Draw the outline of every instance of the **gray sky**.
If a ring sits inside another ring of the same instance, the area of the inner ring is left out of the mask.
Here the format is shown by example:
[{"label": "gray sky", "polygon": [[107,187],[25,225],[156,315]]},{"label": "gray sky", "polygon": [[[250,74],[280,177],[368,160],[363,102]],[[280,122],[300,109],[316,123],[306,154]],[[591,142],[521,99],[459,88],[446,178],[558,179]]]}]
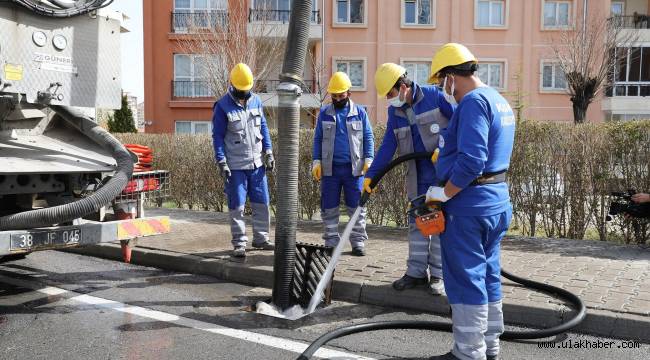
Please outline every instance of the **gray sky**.
[{"label": "gray sky", "polygon": [[122,76],[122,88],[126,91],[138,97],[138,102],[144,101],[144,76],[143,53],[143,19],[142,0],[115,0],[108,8],[122,12],[130,18],[123,26],[131,32],[122,34],[121,52]]}]

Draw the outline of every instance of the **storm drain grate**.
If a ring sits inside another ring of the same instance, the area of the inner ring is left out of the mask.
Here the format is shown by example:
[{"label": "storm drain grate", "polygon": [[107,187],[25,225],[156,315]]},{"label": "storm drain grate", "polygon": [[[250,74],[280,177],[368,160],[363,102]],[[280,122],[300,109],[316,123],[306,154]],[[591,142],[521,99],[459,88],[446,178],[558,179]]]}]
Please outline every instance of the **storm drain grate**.
[{"label": "storm drain grate", "polygon": [[[296,243],[296,255],[295,268],[292,287],[292,303],[299,304],[303,307],[307,307],[317,287],[318,282],[320,281],[331,258],[333,248],[320,245],[316,245],[303,243]],[[325,305],[330,305],[332,298],[332,283],[334,275],[333,274],[324,292],[323,301]]]}]

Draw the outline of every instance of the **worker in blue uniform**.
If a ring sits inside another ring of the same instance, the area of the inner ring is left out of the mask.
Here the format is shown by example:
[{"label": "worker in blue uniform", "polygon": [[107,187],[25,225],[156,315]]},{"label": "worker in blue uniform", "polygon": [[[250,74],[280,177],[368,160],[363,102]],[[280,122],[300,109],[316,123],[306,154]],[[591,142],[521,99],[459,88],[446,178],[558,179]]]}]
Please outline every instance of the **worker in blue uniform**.
[{"label": "worker in blue uniform", "polygon": [[[387,126],[384,138],[364,181],[364,191],[371,192],[370,182],[392,159],[397,149],[400,156],[415,152],[434,152],[438,147],[439,133],[445,128],[453,112],[453,107],[446,101],[437,86],[419,85],[407,77],[406,69],[394,63],[384,63],[377,69],[375,76],[375,84],[379,97],[386,97],[389,104]],[[428,284],[432,293],[437,296],[444,291],[440,250],[440,240],[438,236],[425,236],[415,227],[414,219],[410,219],[408,234],[409,252],[406,273],[392,284],[397,291]],[[407,162],[408,170],[406,175],[407,191],[409,200],[426,193],[427,189],[433,184],[436,178],[434,164],[435,158]]]},{"label": "worker in blue uniform", "polygon": [[515,117],[510,105],[497,91],[483,84],[476,74],[478,63],[473,54],[463,45],[452,43],[443,46],[432,59],[430,82],[440,83],[449,102],[458,104],[447,129],[441,133],[439,157],[435,168],[440,184],[428,188],[426,201],[442,201],[445,215],[446,227],[441,236],[443,271],[446,292],[452,311],[454,345],[452,351],[434,359],[497,359],[499,350],[499,335],[504,332],[500,275],[500,242],[510,225],[512,210],[505,175],[510,163],[515,131]]},{"label": "worker in blue uniform", "polygon": [[254,81],[252,72],[246,64],[239,63],[231,70],[230,77],[231,85],[227,93],[214,104],[212,121],[213,129],[213,144],[217,163],[225,182],[225,191],[227,195],[234,257],[245,257],[245,250],[248,239],[245,232],[245,224],[243,216],[246,199],[249,198],[252,211],[253,235],[252,248],[267,250],[274,250],[274,244],[269,241],[270,216],[269,209],[269,194],[266,174],[266,170],[274,170],[274,160],[270,136],[260,98],[251,91]]},{"label": "worker in blue uniform", "polygon": [[[323,107],[319,115],[314,136],[312,174],[315,179],[321,182],[321,217],[325,228],[323,236],[326,246],[335,247],[340,240],[338,231],[341,190],[343,190],[348,214],[351,217],[358,206],[362,189],[363,174],[367,171],[372,162],[374,153],[374,140],[371,126],[366,111],[350,99],[351,80],[345,72],[335,72],[329,81],[327,90],[331,97],[332,103]],[[365,257],[366,223],[366,210],[364,206],[361,211],[351,233],[349,240],[352,246],[352,255]]]}]

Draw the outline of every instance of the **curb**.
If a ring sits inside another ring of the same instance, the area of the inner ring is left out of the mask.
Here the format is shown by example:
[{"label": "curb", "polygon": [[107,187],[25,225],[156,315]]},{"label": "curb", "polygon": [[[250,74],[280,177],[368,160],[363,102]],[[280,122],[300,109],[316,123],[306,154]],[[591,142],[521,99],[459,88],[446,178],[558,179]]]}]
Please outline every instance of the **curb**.
[{"label": "curb", "polygon": [[[180,272],[206,275],[246,285],[271,288],[273,283],[272,266],[248,266],[244,263],[240,263],[162,250],[135,247],[132,251],[132,264]],[[421,311],[444,315],[450,315],[450,309],[445,297],[433,297],[426,291],[411,289],[396,293],[387,283],[347,278],[343,279],[335,279],[333,286],[333,299],[343,301],[416,311]],[[587,308],[587,318],[573,331],[599,336],[618,338],[628,340],[632,339],[650,343],[650,333],[647,329],[650,324],[650,317]],[[574,314],[567,306],[554,304],[552,308],[536,306],[526,302],[504,302],[503,307],[506,323],[541,328],[553,326]],[[122,261],[121,248],[119,244],[108,243],[80,248],[61,250],[68,252],[113,260]]]}]

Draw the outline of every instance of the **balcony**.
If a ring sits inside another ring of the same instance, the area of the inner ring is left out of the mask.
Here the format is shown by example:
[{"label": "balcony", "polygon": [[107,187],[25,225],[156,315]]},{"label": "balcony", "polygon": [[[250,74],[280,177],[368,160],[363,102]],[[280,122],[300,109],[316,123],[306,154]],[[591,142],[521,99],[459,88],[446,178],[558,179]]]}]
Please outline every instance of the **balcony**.
[{"label": "balcony", "polygon": [[[616,82],[613,86],[609,86],[605,91],[605,97],[602,102],[602,110],[606,112],[613,119],[622,117],[625,118],[631,114],[635,116],[639,114],[650,114],[650,102],[644,98],[650,96],[650,81],[640,81],[634,82],[628,81],[626,82]],[[650,118],[650,115],[643,115],[647,118]]]},{"label": "balcony", "polygon": [[650,16],[637,14],[638,15],[621,15],[610,17],[608,20],[611,24],[617,27],[625,29],[650,29]]},{"label": "balcony", "polygon": [[650,42],[650,15],[635,14],[633,15],[619,15],[611,17],[608,20],[609,24],[614,27],[620,29],[620,41],[627,43],[640,42]]},{"label": "balcony", "polygon": [[208,81],[200,80],[176,80],[172,82],[172,99],[175,100],[181,98],[200,98],[213,97],[213,93]]},{"label": "balcony", "polygon": [[611,97],[635,97],[639,96],[643,97],[650,96],[650,82],[617,82],[612,86],[608,87],[606,90],[606,96]]},{"label": "balcony", "polygon": [[171,21],[171,29],[172,33],[176,33],[185,34],[191,32],[211,29],[220,27],[221,28],[228,28],[228,10],[216,10],[214,11],[197,11],[191,12],[182,11],[172,12]]},{"label": "balcony", "polygon": [[[277,10],[255,9],[249,9],[248,18],[248,32],[254,36],[273,37],[286,38],[288,31],[290,17],[290,10]],[[323,28],[321,24],[321,15],[319,10],[315,10],[311,12],[311,23],[309,29],[309,36],[310,40],[318,39],[322,39],[322,34]]]},{"label": "balcony", "polygon": [[[288,24],[290,16],[291,10],[277,10],[255,9],[249,9],[248,21],[252,23],[255,22],[273,22],[277,23]],[[316,10],[317,11],[312,11],[311,20],[311,24],[320,24],[321,20],[320,11]]]}]

